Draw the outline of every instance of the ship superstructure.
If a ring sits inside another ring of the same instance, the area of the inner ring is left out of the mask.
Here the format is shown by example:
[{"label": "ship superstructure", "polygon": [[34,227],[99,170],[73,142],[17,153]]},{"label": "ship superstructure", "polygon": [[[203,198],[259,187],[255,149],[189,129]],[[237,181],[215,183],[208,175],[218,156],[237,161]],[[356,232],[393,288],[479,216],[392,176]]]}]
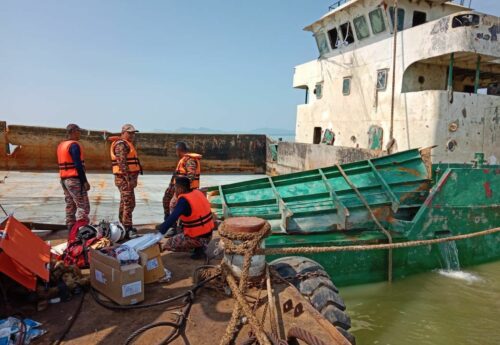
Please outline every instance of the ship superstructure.
[{"label": "ship superstructure", "polygon": [[296,128],[296,142],[319,143],[327,129],[335,134],[335,145],[376,149],[388,149],[392,152],[413,148],[437,145],[433,152],[433,162],[469,162],[476,152],[483,152],[492,164],[500,160],[500,146],[497,141],[500,135],[500,17],[479,13],[459,4],[440,0],[428,1],[399,0],[397,4],[391,0],[352,0],[339,2],[323,17],[305,28],[314,34],[320,54],[319,58],[296,67],[293,84],[295,88],[306,89],[305,103],[298,106]]}]

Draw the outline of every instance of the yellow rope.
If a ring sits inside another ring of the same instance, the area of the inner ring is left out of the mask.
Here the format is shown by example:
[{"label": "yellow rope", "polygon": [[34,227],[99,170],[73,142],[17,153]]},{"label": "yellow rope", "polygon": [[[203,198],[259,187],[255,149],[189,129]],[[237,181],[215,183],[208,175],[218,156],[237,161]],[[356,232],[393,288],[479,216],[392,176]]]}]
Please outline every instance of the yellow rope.
[{"label": "yellow rope", "polygon": [[356,251],[379,250],[385,250],[420,246],[429,245],[453,241],[457,241],[467,239],[483,236],[500,232],[500,227],[490,229],[473,233],[459,235],[441,238],[425,240],[418,240],[388,244],[366,245],[334,246],[318,247],[297,247],[275,248],[266,248],[257,250],[256,254],[272,255],[305,254],[319,253],[338,252]]}]

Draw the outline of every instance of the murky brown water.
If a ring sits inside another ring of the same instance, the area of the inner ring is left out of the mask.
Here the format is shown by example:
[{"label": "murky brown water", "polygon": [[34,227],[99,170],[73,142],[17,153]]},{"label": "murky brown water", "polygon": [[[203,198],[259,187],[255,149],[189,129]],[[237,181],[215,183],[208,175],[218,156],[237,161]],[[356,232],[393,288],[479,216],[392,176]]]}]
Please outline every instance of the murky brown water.
[{"label": "murky brown water", "polygon": [[495,262],[465,269],[461,271],[449,273],[436,271],[409,277],[395,282],[391,285],[381,283],[342,288],[341,293],[345,300],[353,324],[352,333],[356,336],[358,345],[372,344],[385,345],[425,345],[429,344],[456,345],[468,344],[481,345],[500,345],[500,262]]}]

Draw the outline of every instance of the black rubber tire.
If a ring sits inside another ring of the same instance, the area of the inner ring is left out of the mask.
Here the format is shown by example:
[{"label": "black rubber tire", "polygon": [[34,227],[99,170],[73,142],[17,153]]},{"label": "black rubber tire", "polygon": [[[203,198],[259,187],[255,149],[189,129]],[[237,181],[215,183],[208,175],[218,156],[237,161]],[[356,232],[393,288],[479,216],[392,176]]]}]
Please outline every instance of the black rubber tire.
[{"label": "black rubber tire", "polygon": [[[270,265],[284,278],[290,281],[307,300],[330,322],[338,329],[351,344],[356,345],[355,337],[347,331],[351,328],[351,320],[347,313],[345,304],[332,280],[321,265],[313,260],[305,257],[295,256],[280,258],[271,262]],[[318,277],[312,276],[303,280],[295,278],[299,275],[312,272],[316,272],[322,275]]]}]

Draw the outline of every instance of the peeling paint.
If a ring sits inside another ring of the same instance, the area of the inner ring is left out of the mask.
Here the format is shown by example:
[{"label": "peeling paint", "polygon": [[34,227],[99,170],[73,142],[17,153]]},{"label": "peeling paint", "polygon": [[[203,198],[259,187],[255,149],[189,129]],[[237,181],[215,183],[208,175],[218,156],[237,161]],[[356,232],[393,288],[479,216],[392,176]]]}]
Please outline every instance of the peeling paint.
[{"label": "peeling paint", "polygon": [[435,23],[431,31],[431,35],[432,34],[444,33],[448,31],[448,29],[449,17],[443,17],[445,18],[441,18],[437,23]]},{"label": "peeling paint", "polygon": [[485,194],[487,198],[492,198],[493,194],[490,184],[490,182],[488,181],[484,183]]}]

